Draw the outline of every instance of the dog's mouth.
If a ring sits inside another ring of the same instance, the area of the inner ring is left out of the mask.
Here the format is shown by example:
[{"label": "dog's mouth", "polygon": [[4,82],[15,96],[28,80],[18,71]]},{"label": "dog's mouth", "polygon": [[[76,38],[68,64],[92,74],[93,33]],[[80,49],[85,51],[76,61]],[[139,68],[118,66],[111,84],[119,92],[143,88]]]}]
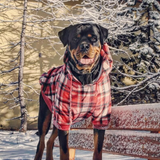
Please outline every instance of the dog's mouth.
[{"label": "dog's mouth", "polygon": [[80,59],[79,62],[83,65],[88,65],[93,64],[94,60],[94,58],[90,58],[86,55]]},{"label": "dog's mouth", "polygon": [[77,60],[77,59],[74,54],[74,58],[79,66],[90,65],[91,65],[95,62],[95,58],[97,57],[91,58],[86,55],[85,55],[79,60]]}]

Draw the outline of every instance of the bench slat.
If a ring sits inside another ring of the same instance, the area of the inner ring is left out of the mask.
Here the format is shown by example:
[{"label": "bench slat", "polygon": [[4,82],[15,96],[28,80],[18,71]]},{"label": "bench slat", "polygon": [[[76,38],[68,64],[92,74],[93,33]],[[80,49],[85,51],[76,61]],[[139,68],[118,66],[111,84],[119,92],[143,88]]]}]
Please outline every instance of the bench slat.
[{"label": "bench slat", "polygon": [[[122,106],[112,107],[111,121],[110,124],[109,129],[114,129],[139,130],[160,131],[160,103],[156,103],[152,104],[144,104],[134,105]],[[82,128],[80,129],[92,128],[91,119],[87,119],[75,124],[70,128],[75,129]]]},{"label": "bench slat", "polygon": [[[133,131],[129,131],[107,130],[105,134],[104,144],[103,148],[103,152],[107,152],[108,153],[124,155],[137,157],[151,159],[160,159],[160,134],[155,134],[147,132],[141,131],[143,132]],[[72,130],[71,132],[70,130],[69,141],[69,147],[72,148],[83,150],[92,150],[93,152],[93,145],[94,147],[93,140],[93,131],[91,130]],[[55,146],[59,146],[58,139],[55,142]]]}]

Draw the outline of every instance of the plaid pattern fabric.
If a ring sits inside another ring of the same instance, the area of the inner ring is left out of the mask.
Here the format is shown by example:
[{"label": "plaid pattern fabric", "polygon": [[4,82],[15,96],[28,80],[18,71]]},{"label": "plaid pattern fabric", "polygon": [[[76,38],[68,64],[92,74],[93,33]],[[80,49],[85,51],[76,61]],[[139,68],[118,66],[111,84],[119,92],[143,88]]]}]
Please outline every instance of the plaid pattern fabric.
[{"label": "plaid pattern fabric", "polygon": [[45,73],[40,77],[41,91],[43,97],[46,103],[50,110],[53,114],[53,123],[58,129],[65,130],[69,130],[71,125],[84,119],[92,116],[92,121],[94,128],[101,129],[106,129],[108,125],[110,117],[111,109],[111,102],[110,83],[109,74],[112,68],[112,60],[107,44],[104,44],[101,51],[101,55],[103,59],[101,70],[98,79],[94,80],[92,84],[83,85],[72,75],[68,64],[67,63],[67,57],[65,60],[65,64],[56,68],[53,68],[46,73]]}]

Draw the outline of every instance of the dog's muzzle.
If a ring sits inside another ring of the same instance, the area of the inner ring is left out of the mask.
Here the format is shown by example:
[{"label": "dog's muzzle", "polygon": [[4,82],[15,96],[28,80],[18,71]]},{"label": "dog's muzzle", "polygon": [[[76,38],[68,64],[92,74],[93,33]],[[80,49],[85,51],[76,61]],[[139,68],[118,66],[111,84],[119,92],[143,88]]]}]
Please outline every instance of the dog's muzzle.
[{"label": "dog's muzzle", "polygon": [[87,52],[89,50],[90,46],[90,44],[85,42],[84,42],[82,43],[81,43],[79,47],[80,47],[80,51],[83,52]]},{"label": "dog's muzzle", "polygon": [[87,55],[90,48],[90,44],[85,42],[82,42],[79,46],[79,50],[83,56],[80,60],[77,60],[75,56],[74,57],[78,65],[82,66],[85,65],[91,65],[93,62],[94,64],[95,58],[91,58]]}]

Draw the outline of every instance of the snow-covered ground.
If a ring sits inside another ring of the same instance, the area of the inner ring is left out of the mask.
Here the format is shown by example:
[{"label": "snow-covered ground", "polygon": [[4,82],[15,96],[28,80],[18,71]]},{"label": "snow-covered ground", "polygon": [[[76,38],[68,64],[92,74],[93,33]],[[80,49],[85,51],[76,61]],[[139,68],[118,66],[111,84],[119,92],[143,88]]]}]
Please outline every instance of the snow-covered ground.
[{"label": "snow-covered ground", "polygon": [[[38,136],[34,133],[37,131],[27,131],[27,134],[17,132],[7,131],[0,131],[0,160],[33,160],[36,151],[36,147],[38,142]],[[124,156],[115,155],[103,153],[103,160],[135,160],[133,159],[140,160],[145,160],[143,159],[130,157]],[[87,151],[76,150],[76,156],[75,160],[92,160],[92,156],[93,152]],[[59,160],[59,148],[55,147],[54,150],[54,160]],[[45,151],[44,154],[43,159],[45,159]],[[48,138],[50,134],[49,134],[45,137]]]}]

